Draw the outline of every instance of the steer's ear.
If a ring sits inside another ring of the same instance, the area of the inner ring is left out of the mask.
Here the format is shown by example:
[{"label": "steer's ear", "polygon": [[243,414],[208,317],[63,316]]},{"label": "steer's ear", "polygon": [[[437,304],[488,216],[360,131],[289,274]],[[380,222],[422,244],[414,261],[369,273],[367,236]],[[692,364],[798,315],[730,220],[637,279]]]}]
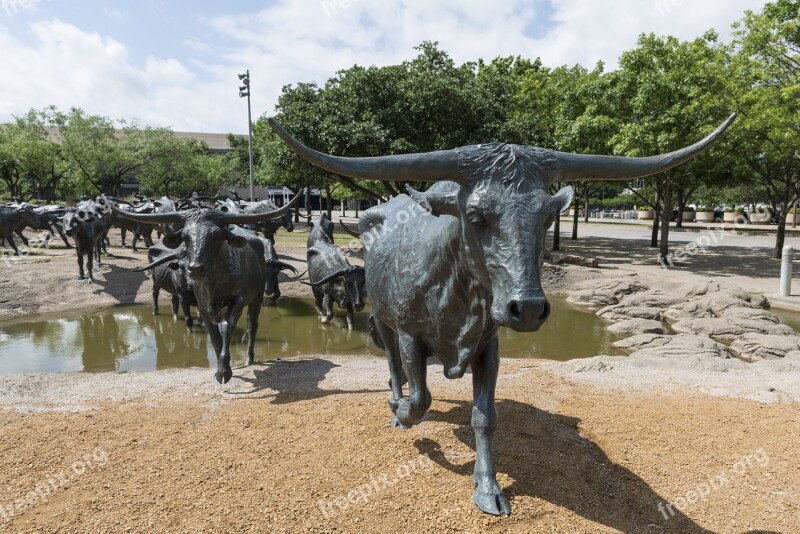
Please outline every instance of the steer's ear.
[{"label": "steer's ear", "polygon": [[174,249],[178,248],[182,244],[182,240],[180,236],[174,234],[165,236],[162,240],[163,245],[170,249]]},{"label": "steer's ear", "polygon": [[574,195],[574,189],[570,186],[566,186],[558,191],[553,197],[555,206],[559,213],[565,211],[572,203]]},{"label": "steer's ear", "polygon": [[408,195],[425,210],[436,216],[444,214],[458,216],[458,196],[457,192],[452,192],[442,193],[429,191],[424,193],[417,191],[406,183],[406,190]]}]

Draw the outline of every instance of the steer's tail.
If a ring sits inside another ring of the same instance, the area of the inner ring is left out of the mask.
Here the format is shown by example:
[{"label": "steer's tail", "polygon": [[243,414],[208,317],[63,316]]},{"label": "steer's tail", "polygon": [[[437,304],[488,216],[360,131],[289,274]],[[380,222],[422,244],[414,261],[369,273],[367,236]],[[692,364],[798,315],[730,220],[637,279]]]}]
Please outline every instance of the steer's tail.
[{"label": "steer's tail", "polygon": [[369,325],[368,332],[375,345],[382,350],[386,350],[385,344],[380,335],[376,326],[376,321],[374,315],[371,313],[368,321]]}]

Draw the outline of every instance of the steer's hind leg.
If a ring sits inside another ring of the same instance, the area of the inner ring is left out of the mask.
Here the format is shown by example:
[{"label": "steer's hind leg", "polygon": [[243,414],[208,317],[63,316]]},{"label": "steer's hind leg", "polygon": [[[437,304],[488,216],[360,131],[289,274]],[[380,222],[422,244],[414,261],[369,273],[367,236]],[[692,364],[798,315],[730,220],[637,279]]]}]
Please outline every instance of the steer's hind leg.
[{"label": "steer's hind leg", "polygon": [[[392,391],[392,400],[388,402],[394,411],[394,406],[398,405],[399,401],[403,399],[403,391],[402,387],[404,383],[402,369],[402,364],[398,342],[397,335],[389,326],[377,319],[374,319],[374,325],[385,347],[387,360],[389,366],[390,376],[389,384]],[[390,425],[393,429],[399,427],[404,429],[409,427],[401,424],[396,415],[393,415]]]},{"label": "steer's hind leg", "polygon": [[29,243],[26,237],[23,235],[22,230],[15,230],[15,232],[25,246],[29,246]]},{"label": "steer's hind leg", "polygon": [[59,223],[57,227],[56,226],[58,233],[59,234],[65,244],[66,248],[71,249],[72,247],[67,238],[60,223]]},{"label": "steer's hind leg", "polygon": [[248,355],[247,364],[251,365],[255,363],[254,356],[254,350],[255,340],[258,328],[258,320],[262,304],[262,299],[257,299],[248,306]]},{"label": "steer's hind leg", "polygon": [[83,280],[85,279],[84,268],[84,254],[82,251],[78,251],[77,254],[77,261],[79,269],[79,274],[78,278],[79,280]]},{"label": "steer's hind leg", "polygon": [[193,319],[191,315],[191,310],[188,298],[185,295],[180,298],[180,304],[184,314],[186,327],[190,329],[193,327]]},{"label": "steer's hind leg", "polygon": [[176,321],[178,320],[179,303],[179,297],[177,294],[173,294],[171,298],[171,305],[173,316],[173,320]]},{"label": "steer's hind leg", "polygon": [[324,308],[324,316],[321,320],[322,323],[329,323],[334,318],[334,314],[333,307],[334,297],[330,295],[325,295],[323,304]]},{"label": "steer's hind leg", "polygon": [[155,274],[155,270],[150,270],[153,280],[152,297],[153,301],[152,306],[152,311],[153,315],[157,315],[159,312],[159,306],[158,302],[160,290],[160,287],[156,278]]},{"label": "steer's hind leg", "polygon": [[10,233],[5,237],[8,243],[13,250],[15,256],[19,256],[19,252],[15,242],[14,243],[13,235]]},{"label": "steer's hind leg", "polygon": [[400,424],[406,426],[411,426],[425,415],[431,404],[431,396],[427,386],[427,371],[426,352],[423,345],[406,333],[398,333],[397,337],[403,372],[408,380],[409,388],[409,399],[402,398],[396,401],[389,401],[390,406]]},{"label": "steer's hind leg", "polygon": [[473,402],[472,421],[476,442],[476,461],[474,469],[474,477],[475,491],[473,497],[474,503],[484,512],[495,515],[505,514],[510,515],[511,511],[510,504],[497,483],[492,448],[493,435],[497,424],[497,418],[495,406],[495,390],[499,366],[498,341],[496,336],[487,346],[481,355],[472,362],[473,390]]},{"label": "steer's hind leg", "polygon": [[97,244],[89,246],[87,250],[87,265],[88,277],[90,282],[94,280],[93,277],[93,262],[96,255],[97,258],[97,265],[100,266],[99,254],[99,249]]}]

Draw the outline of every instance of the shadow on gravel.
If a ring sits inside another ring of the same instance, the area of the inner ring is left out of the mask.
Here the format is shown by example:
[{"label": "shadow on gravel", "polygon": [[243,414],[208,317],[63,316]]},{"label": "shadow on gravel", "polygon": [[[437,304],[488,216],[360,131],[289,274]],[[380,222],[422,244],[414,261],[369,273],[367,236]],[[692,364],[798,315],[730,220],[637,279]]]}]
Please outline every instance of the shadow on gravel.
[{"label": "shadow on gravel", "polygon": [[[498,424],[494,441],[495,458],[498,471],[508,474],[515,482],[509,487],[503,488],[513,507],[513,497],[517,495],[536,497],[568,509],[585,518],[625,533],[660,532],[710,533],[673,507],[675,514],[665,519],[658,507],[659,503],[666,505],[668,499],[659,495],[641,478],[627,469],[612,462],[597,444],[581,436],[578,430],[579,419],[551,413],[517,401],[497,400]],[[446,422],[459,426],[453,431],[459,440],[474,450],[475,444],[471,423],[472,402],[446,400],[455,407],[445,412],[431,410],[426,419]],[[440,466],[465,477],[472,477],[474,461],[455,465],[445,457],[438,442],[428,438],[415,441],[415,446]]]},{"label": "shadow on gravel", "polygon": [[105,263],[99,268],[95,267],[97,274],[103,274],[104,281],[95,276],[94,284],[100,287],[102,291],[113,297],[120,303],[133,303],[140,287],[148,277],[142,272],[133,272],[129,269],[119,267],[113,264]]},{"label": "shadow on gravel", "polygon": [[[388,387],[380,390],[370,390],[366,389],[356,390],[321,389],[319,385],[325,378],[329,371],[340,366],[324,359],[310,359],[306,360],[277,360],[264,363],[265,368],[254,370],[254,378],[245,377],[234,375],[233,379],[237,379],[250,383],[253,387],[251,391],[231,392],[230,395],[247,395],[247,399],[258,398],[272,398],[274,404],[281,404],[314,399],[335,395],[370,393],[388,391]],[[267,394],[260,397],[251,397],[254,394],[266,390],[275,390],[276,394]]]}]

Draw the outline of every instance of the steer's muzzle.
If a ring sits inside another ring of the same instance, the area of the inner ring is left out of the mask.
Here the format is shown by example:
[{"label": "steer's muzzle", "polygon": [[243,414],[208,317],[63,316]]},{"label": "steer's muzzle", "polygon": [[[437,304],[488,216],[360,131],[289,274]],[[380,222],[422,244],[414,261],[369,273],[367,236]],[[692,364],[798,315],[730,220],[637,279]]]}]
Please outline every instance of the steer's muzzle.
[{"label": "steer's muzzle", "polygon": [[200,264],[189,264],[188,268],[191,278],[196,279],[202,279],[205,275],[206,269],[204,265]]},{"label": "steer's muzzle", "polygon": [[507,306],[508,322],[505,326],[509,327],[516,331],[523,332],[530,332],[537,331],[545,322],[549,316],[550,312],[550,306],[546,298],[542,297],[529,298],[510,301]]}]

